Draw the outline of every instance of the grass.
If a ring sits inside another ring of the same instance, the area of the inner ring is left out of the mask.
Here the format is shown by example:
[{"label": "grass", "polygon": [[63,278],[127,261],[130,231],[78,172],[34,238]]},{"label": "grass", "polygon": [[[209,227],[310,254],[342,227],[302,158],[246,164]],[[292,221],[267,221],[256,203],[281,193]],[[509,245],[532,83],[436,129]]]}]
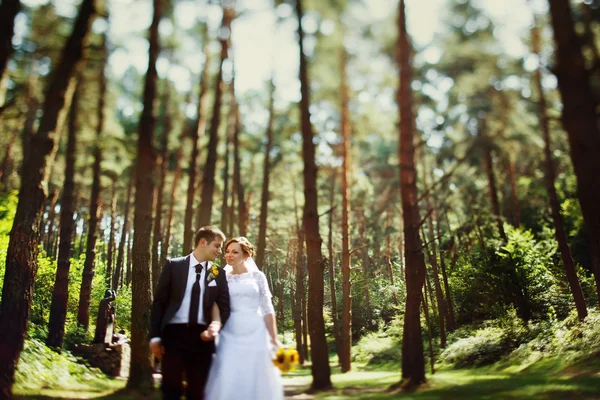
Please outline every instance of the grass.
[{"label": "grass", "polygon": [[[416,391],[409,393],[388,390],[391,386],[400,380],[400,369],[379,368],[366,370],[364,364],[354,363],[352,372],[342,374],[338,365],[332,362],[332,381],[334,388],[329,391],[312,394],[306,394],[311,382],[311,372],[309,366],[303,367],[284,375],[284,381],[287,398],[299,400],[310,399],[382,399],[430,400],[445,399],[531,399],[535,400],[556,399],[600,399],[600,354],[565,368],[566,360],[558,358],[545,358],[519,365],[512,365],[499,363],[491,366],[468,369],[443,369],[427,376],[428,382]],[[161,398],[159,391],[147,396],[137,395],[125,390],[125,379],[106,379],[102,381],[92,381],[72,383],[61,388],[25,388],[17,386],[15,390],[15,399],[99,399],[113,400],[142,399],[152,400]]]},{"label": "grass", "polygon": [[311,381],[310,370],[303,368],[285,377],[286,393],[290,398],[303,399],[382,399],[430,400],[439,399],[540,399],[600,399],[600,358],[596,358],[565,369],[560,359],[544,360],[515,372],[506,367],[500,370],[492,367],[453,370],[449,369],[437,371],[434,375],[427,374],[428,382],[416,391],[411,393],[405,393],[398,391],[390,391],[389,387],[398,382],[400,378],[400,371],[379,370],[373,371],[361,371],[360,365],[354,365],[355,370],[342,375],[336,367],[332,372],[332,382],[335,389],[310,396],[302,394],[309,386]]}]

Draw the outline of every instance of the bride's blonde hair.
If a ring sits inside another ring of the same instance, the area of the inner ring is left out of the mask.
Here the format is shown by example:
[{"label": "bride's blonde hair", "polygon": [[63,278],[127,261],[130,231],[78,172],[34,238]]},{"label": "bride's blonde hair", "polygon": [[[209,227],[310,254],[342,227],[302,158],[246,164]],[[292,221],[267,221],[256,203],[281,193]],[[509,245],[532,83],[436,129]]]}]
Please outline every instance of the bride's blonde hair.
[{"label": "bride's blonde hair", "polygon": [[255,254],[254,245],[250,243],[248,239],[245,237],[241,236],[239,237],[235,237],[228,240],[225,244],[224,249],[227,250],[227,249],[231,243],[237,243],[241,246],[242,251],[246,256],[254,258]]}]

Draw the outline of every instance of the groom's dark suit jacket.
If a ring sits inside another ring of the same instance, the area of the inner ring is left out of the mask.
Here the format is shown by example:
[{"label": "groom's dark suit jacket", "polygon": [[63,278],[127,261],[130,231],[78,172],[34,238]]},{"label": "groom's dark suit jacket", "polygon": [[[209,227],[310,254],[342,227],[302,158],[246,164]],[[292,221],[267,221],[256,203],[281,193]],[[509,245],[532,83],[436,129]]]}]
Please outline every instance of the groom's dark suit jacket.
[{"label": "groom's dark suit jacket", "polygon": [[[151,328],[150,337],[161,337],[161,333],[164,328],[174,316],[180,307],[186,290],[189,273],[190,263],[190,255],[186,257],[177,258],[168,260],[161,273],[154,297],[151,314]],[[217,282],[216,286],[209,286],[207,281],[210,271],[206,271],[203,284],[203,310],[204,320],[208,325],[211,321],[211,308],[216,301],[220,311],[221,321],[224,326],[230,314],[229,293],[226,277],[224,269],[218,268],[219,273],[215,280]]]}]

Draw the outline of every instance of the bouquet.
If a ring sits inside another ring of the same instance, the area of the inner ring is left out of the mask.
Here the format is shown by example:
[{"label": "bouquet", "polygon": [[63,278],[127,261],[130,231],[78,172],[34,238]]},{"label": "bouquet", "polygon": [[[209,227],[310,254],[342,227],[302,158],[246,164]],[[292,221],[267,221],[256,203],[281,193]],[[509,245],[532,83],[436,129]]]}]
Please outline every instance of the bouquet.
[{"label": "bouquet", "polygon": [[297,350],[292,348],[280,347],[277,351],[273,360],[274,365],[282,372],[287,373],[285,372],[294,371],[295,367],[299,362],[299,356]]}]

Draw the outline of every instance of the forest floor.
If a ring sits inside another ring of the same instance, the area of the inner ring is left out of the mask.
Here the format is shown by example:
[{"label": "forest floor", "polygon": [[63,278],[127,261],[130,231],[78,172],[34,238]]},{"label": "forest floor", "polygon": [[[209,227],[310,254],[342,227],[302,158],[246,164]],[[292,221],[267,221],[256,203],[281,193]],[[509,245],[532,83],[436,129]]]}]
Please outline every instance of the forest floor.
[{"label": "forest floor", "polygon": [[[423,400],[446,399],[574,399],[600,399],[600,359],[591,359],[585,362],[565,368],[557,358],[534,364],[525,368],[504,368],[500,370],[496,367],[453,370],[441,370],[432,375],[428,373],[428,382],[416,391],[408,393],[388,389],[399,381],[400,371],[388,369],[366,370],[360,366],[354,365],[355,370],[342,375],[337,365],[332,368],[332,381],[334,388],[330,391],[313,394],[306,393],[311,381],[310,370],[306,366],[284,376],[286,398],[297,400],[322,399],[390,399]],[[125,381],[121,379],[107,380],[104,387],[91,387],[82,382],[80,386],[49,390],[45,389],[24,391],[17,387],[15,391],[15,399],[103,399],[109,400],[142,399],[160,399],[159,391],[147,396],[133,395],[124,389]]]}]

